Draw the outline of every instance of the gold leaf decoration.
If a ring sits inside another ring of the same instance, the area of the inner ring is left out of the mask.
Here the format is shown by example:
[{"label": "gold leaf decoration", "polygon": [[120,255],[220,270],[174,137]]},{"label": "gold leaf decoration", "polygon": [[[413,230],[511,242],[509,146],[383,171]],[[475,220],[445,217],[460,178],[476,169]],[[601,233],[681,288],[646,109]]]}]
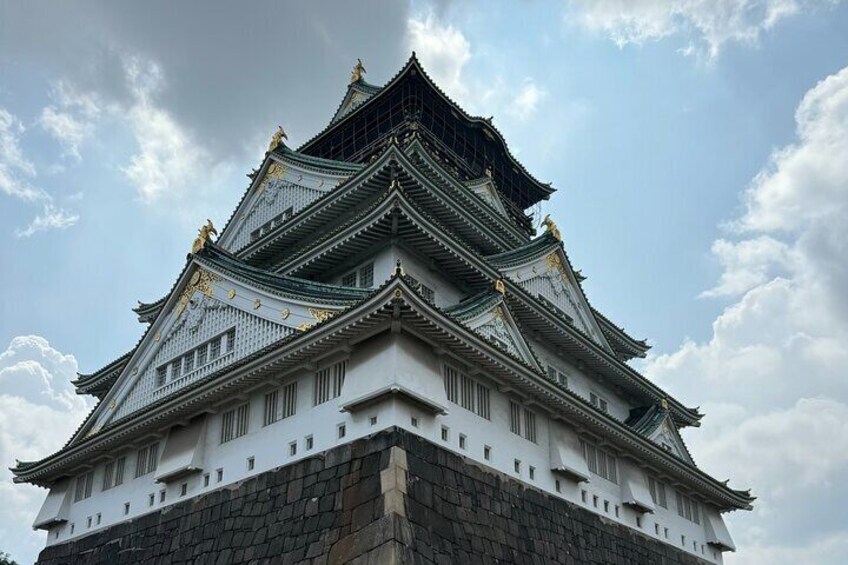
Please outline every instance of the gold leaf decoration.
[{"label": "gold leaf decoration", "polygon": [[199,268],[192,276],[188,284],[180,296],[178,304],[175,310],[176,316],[178,319],[187,306],[195,291],[198,291],[209,297],[214,296],[213,282],[222,280],[219,276]]},{"label": "gold leaf decoration", "polygon": [[236,295],[236,291],[234,289],[230,289],[228,292],[228,297],[229,299],[233,299]]},{"label": "gold leaf decoration", "polygon": [[328,310],[322,310],[314,308],[309,308],[308,310],[310,315],[314,318],[320,323],[332,317],[336,313]]},{"label": "gold leaf decoration", "polygon": [[290,313],[289,309],[286,309],[282,310],[280,315],[282,319],[286,319],[289,317]]},{"label": "gold leaf decoration", "polygon": [[256,298],[253,304],[253,309],[255,310],[260,308],[261,304],[261,302],[259,298]]}]

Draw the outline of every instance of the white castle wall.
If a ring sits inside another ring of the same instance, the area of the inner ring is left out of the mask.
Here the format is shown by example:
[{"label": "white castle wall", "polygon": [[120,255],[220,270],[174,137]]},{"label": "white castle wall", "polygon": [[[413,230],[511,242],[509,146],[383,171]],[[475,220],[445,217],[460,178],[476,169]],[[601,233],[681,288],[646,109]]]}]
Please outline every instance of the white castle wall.
[{"label": "white castle wall", "polygon": [[[135,451],[128,451],[123,485],[101,492],[104,463],[96,464],[93,497],[71,505],[69,522],[49,529],[48,544],[59,543],[166,506],[180,500],[181,484],[187,483],[187,497],[194,496],[393,426],[404,428],[480,464],[525,482],[529,485],[582,506],[620,523],[716,563],[722,563],[721,553],[705,545],[705,528],[677,516],[674,490],[668,489],[668,510],[659,507],[654,514],[642,514],[641,526],[637,525],[637,513],[623,505],[620,486],[593,474],[590,483],[577,483],[550,472],[549,416],[537,410],[537,440],[533,442],[511,433],[509,426],[509,396],[498,391],[498,383],[482,373],[473,377],[490,388],[491,419],[487,420],[451,402],[447,415],[430,414],[401,396],[392,396],[353,413],[340,412],[338,398],[313,407],[314,372],[301,370],[281,378],[283,384],[296,380],[298,384],[297,414],[263,427],[264,389],[249,394],[250,422],[248,435],[220,444],[222,412],[209,414],[201,472],[167,485],[155,483],[153,473],[134,479]],[[430,385],[442,386],[443,376],[435,367],[442,365],[423,344],[403,348],[401,356],[388,356],[388,340],[379,337],[356,347],[348,362],[346,381],[371,378],[362,359],[386,355],[386,361],[401,366],[431,367],[430,373],[416,373],[420,379],[432,379]],[[305,450],[305,438],[308,434],[314,438],[313,450]],[[291,456],[289,452],[289,442],[298,442],[297,455]],[[485,444],[491,447],[491,460],[485,461],[483,454]],[[338,438],[338,424],[346,425],[345,438]],[[223,468],[223,480],[218,484],[215,472]],[[521,472],[514,472],[515,459],[521,460]],[[204,473],[210,473],[210,484],[203,487]],[[255,460],[254,470],[248,470],[248,457]],[[459,447],[460,434],[465,435],[465,449]],[[448,427],[447,440],[442,439],[442,426]],[[130,513],[124,516],[125,502],[130,502]],[[160,502],[159,493],[166,490],[165,503]],[[660,536],[655,535],[654,523],[660,524]],[[150,493],[156,497],[153,506],[148,505]],[[535,477],[530,479],[530,466],[535,467]],[[95,523],[98,512],[101,516],[100,526]],[[669,538],[664,537],[664,527],[669,529]],[[318,365],[318,370],[324,367],[333,360]],[[681,545],[681,535],[685,535],[686,543]],[[86,526],[89,515],[93,526]]]}]

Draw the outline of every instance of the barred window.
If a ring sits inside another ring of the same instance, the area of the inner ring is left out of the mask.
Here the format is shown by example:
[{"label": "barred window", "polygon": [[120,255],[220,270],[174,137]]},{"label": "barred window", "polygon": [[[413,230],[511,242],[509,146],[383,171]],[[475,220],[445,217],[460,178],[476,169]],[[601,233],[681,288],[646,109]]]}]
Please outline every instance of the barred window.
[{"label": "barred window", "polygon": [[278,419],[278,401],[279,391],[275,390],[265,395],[265,399],[264,408],[265,406],[264,414],[263,425],[267,426],[277,421]]},{"label": "barred window", "polygon": [[654,503],[665,508],[668,508],[667,504],[666,489],[664,483],[651,477],[648,478],[650,495]]},{"label": "barred window", "polygon": [[211,361],[219,357],[223,348],[227,352],[233,351],[235,343],[236,328],[232,327],[224,334],[220,335],[177,358],[157,368],[155,378],[156,386],[163,386],[169,379],[173,381],[205,365],[207,361]]},{"label": "barred window", "polygon": [[206,364],[207,360],[207,356],[208,344],[202,344],[197,350],[197,366],[199,367]]},{"label": "barred window", "polygon": [[604,450],[592,443],[582,438],[580,442],[584,457],[586,459],[589,471],[610,481],[616,483],[618,482],[616,457],[612,454]]},{"label": "barred window", "polygon": [[697,524],[700,524],[700,515],[698,503],[693,499],[678,492],[676,494],[677,500],[678,514],[682,517]]},{"label": "barred window", "polygon": [[281,418],[284,419],[296,415],[297,397],[297,380],[285,386],[282,390],[282,411]]},{"label": "barred window", "polygon": [[92,493],[92,488],[94,475],[94,471],[92,470],[81,475],[76,478],[75,493],[74,501],[76,502],[90,497]]},{"label": "barred window", "polygon": [[224,443],[247,434],[249,426],[249,402],[228,411],[222,415],[221,438],[221,443]]},{"label": "barred window", "polygon": [[105,464],[102,490],[107,490],[115,486],[122,485],[125,460],[125,457],[121,457]]},{"label": "barred window", "polygon": [[343,276],[342,281],[342,286],[346,286],[355,287],[357,282],[357,273],[354,271]]},{"label": "barred window", "polygon": [[172,381],[177,379],[181,376],[182,370],[181,372],[182,366],[182,359],[178,359],[173,361],[171,367]]},{"label": "barred window", "polygon": [[477,382],[477,405],[476,414],[486,419],[490,419],[490,392],[489,388]]},{"label": "barred window", "polygon": [[531,410],[521,407],[518,403],[510,401],[510,431],[525,438],[534,443],[537,443],[536,415]]},{"label": "barred window", "polygon": [[359,286],[363,288],[368,288],[373,286],[374,282],[374,263],[369,263],[361,268],[359,271]]},{"label": "barred window", "polygon": [[458,371],[450,365],[444,365],[444,374],[446,395],[448,400],[455,403],[458,401]]},{"label": "barred window", "polygon": [[469,377],[463,374],[461,376],[460,401],[460,405],[464,408],[470,411],[475,411],[475,382]]},{"label": "barred window", "polygon": [[524,411],[524,432],[525,430],[524,437],[530,441],[536,443],[536,414],[526,409]]},{"label": "barred window", "polygon": [[347,360],[343,360],[331,366],[321,370],[316,373],[315,378],[314,395],[313,402],[316,406],[332,399],[340,396],[345,377]]},{"label": "barred window", "polygon": [[521,407],[516,403],[510,401],[510,431],[515,434],[521,435]]},{"label": "barred window", "polygon": [[137,478],[156,470],[158,458],[158,442],[139,449],[137,453],[135,478]]},{"label": "barred window", "polygon": [[447,399],[484,418],[490,419],[490,392],[489,388],[450,365],[446,364],[443,367],[445,388]]},{"label": "barred window", "polygon": [[216,338],[209,343],[209,361],[215,360],[220,356],[221,348],[221,338]]}]

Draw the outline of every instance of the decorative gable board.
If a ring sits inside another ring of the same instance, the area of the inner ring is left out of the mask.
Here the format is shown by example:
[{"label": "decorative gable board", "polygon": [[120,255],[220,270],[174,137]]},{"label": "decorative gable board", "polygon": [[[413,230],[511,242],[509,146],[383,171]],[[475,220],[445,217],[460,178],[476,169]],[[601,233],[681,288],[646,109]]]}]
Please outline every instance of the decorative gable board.
[{"label": "decorative gable board", "polygon": [[350,174],[334,174],[312,170],[298,164],[272,158],[247,197],[237,211],[232,221],[220,238],[218,245],[227,250],[234,251],[241,249],[255,239],[257,233],[264,233],[283,223],[295,214],[340,184]]},{"label": "decorative gable board", "polygon": [[561,249],[555,249],[548,254],[523,265],[502,269],[505,275],[519,284],[531,294],[542,298],[568,317],[574,326],[607,350],[612,351],[591,311],[591,310],[563,256]]},{"label": "decorative gable board", "polygon": [[648,437],[650,440],[659,445],[680,459],[694,465],[694,463],[675,425],[668,414],[661,423]]},{"label": "decorative gable board", "polygon": [[[229,275],[194,264],[188,268],[175,292],[171,296],[108,395],[84,428],[90,436],[111,421],[131,414],[185,386],[190,384],[287,336],[305,329],[338,311],[341,307],[320,305],[281,297],[238,281]],[[165,385],[157,384],[157,369],[178,359],[226,333],[235,328],[234,345],[230,348],[226,339],[221,345],[220,356],[203,364],[185,372],[184,366],[178,378],[172,378],[169,371]]]},{"label": "decorative gable board", "polygon": [[501,215],[508,218],[508,214],[499,197],[492,180],[488,178],[485,178],[467,183],[468,188]]},{"label": "decorative gable board", "polygon": [[374,95],[379,89],[376,87],[369,87],[365,88],[355,85],[351,85],[336,114],[332,119],[331,124],[336,122],[360,106]]},{"label": "decorative gable board", "polygon": [[493,341],[511,354],[521,359],[534,368],[541,370],[529,346],[523,337],[506,305],[501,301],[498,305],[474,317],[464,320],[464,324],[484,337]]}]

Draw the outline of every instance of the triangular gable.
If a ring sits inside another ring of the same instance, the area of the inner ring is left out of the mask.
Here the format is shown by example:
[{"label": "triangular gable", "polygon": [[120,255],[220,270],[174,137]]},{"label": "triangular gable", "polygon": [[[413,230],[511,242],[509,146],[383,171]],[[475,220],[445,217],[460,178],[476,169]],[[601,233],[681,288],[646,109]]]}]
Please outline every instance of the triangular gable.
[{"label": "triangular gable", "polygon": [[685,445],[677,427],[670,415],[666,401],[661,405],[653,405],[633,409],[626,423],[630,427],[636,432],[645,437],[682,460],[694,465],[691,455]]},{"label": "triangular gable", "polygon": [[299,155],[281,145],[282,148],[270,154],[256,176],[250,188],[220,237],[219,244],[222,248],[232,251],[239,250],[288,220],[295,214],[355,174],[362,166],[345,163],[331,162]]},{"label": "triangular gable", "polygon": [[93,435],[110,422],[140,410],[284,337],[302,331],[342,310],[345,306],[282,295],[270,288],[252,284],[247,280],[196,256],[188,266],[157,317],[146,333],[112,388],[75,438]]},{"label": "triangular gable", "polygon": [[694,465],[692,458],[685,445],[676,426],[667,412],[661,423],[653,433],[648,436],[650,440],[659,445],[680,459]]},{"label": "triangular gable", "polygon": [[492,180],[488,176],[474,181],[470,181],[466,183],[470,190],[495,210],[501,215],[508,218],[508,214],[499,196]]},{"label": "triangular gable", "polygon": [[563,250],[561,244],[551,244],[546,252],[530,254],[526,259],[514,261],[500,267],[503,273],[533,295],[539,297],[547,306],[551,306],[566,317],[573,325],[597,343],[612,351],[593,313]]},{"label": "triangular gable", "polygon": [[461,313],[456,316],[462,323],[504,350],[540,371],[542,370],[528,343],[524,338],[507,306],[504,302],[502,296],[497,296],[497,300],[492,297],[484,297],[480,303],[485,307]]},{"label": "triangular gable", "polygon": [[362,80],[349,84],[348,90],[331,122],[334,123],[361,105],[375,94],[381,90],[381,88],[367,83]]}]

